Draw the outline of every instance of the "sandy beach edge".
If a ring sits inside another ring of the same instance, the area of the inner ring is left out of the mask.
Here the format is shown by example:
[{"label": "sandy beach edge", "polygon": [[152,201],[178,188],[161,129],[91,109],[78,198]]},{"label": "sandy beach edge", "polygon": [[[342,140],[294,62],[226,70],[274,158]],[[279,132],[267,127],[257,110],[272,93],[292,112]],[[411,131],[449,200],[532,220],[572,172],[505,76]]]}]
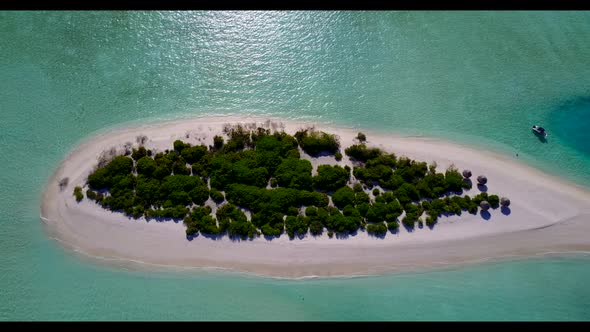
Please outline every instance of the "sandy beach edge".
[{"label": "sandy beach edge", "polygon": [[[510,159],[505,156],[435,139],[376,134],[363,130],[368,136],[368,144],[393,152],[429,162],[436,159],[440,169],[453,163],[460,168],[470,168],[476,174],[486,174],[490,180],[489,191],[510,197],[513,202],[512,211],[508,216],[493,210],[491,220],[483,220],[479,215],[444,218],[433,230],[419,229],[411,233],[388,234],[384,239],[373,238],[362,232],[348,239],[311,238],[289,240],[285,235],[273,241],[261,239],[237,243],[226,240],[213,240],[202,237],[187,242],[182,224],[147,222],[143,219],[131,221],[119,214],[110,213],[89,202],[76,203],[71,194],[72,187],[82,184],[85,177],[94,165],[100,152],[112,146],[119,146],[144,133],[155,148],[171,147],[172,140],[186,137],[210,144],[213,134],[220,132],[224,123],[282,123],[286,132],[292,133],[298,128],[311,126],[340,136],[343,146],[352,144],[357,131],[318,123],[294,121],[270,117],[203,116],[156,123],[136,124],[130,127],[121,126],[89,137],[72,150],[52,175],[43,192],[40,217],[49,234],[63,245],[86,255],[117,260],[118,264],[127,261],[157,266],[219,268],[277,277],[335,276],[362,275],[466,263],[503,257],[520,257],[551,253],[590,250],[590,242],[582,235],[590,229],[590,194],[583,188]],[[57,181],[67,175],[71,183],[63,193],[58,190]],[[312,164],[333,163],[326,159],[312,158]],[[346,158],[341,164],[350,163]]]}]

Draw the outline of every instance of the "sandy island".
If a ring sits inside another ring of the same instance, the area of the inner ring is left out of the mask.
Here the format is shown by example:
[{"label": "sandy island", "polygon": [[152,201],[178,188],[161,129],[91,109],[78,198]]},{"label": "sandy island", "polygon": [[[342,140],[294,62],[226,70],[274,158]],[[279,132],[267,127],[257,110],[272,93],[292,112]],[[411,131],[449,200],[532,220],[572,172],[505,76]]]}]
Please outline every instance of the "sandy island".
[{"label": "sandy island", "polygon": [[[88,255],[125,262],[137,262],[176,267],[215,267],[270,276],[287,277],[361,275],[474,262],[495,258],[590,250],[590,192],[564,180],[546,174],[504,156],[434,139],[374,134],[367,130],[368,146],[377,146],[389,152],[426,162],[437,161],[439,172],[453,163],[460,169],[471,169],[475,178],[482,173],[488,177],[488,192],[509,197],[511,201],[510,212],[492,209],[490,218],[464,213],[460,216],[442,217],[433,229],[416,227],[410,234],[403,226],[397,234],[388,233],[384,238],[375,238],[362,231],[354,236],[342,239],[330,238],[326,235],[290,240],[286,234],[269,242],[263,236],[250,241],[231,241],[226,235],[218,241],[199,235],[191,241],[187,240],[183,223],[163,222],[130,219],[119,213],[113,213],[86,199],[78,204],[72,194],[74,186],[84,186],[86,177],[95,166],[100,153],[115,147],[121,149],[127,141],[135,145],[138,134],[147,136],[146,147],[160,151],[172,148],[172,142],[178,138],[193,144],[212,144],[213,136],[222,132],[223,125],[239,123],[277,124],[290,134],[313,123],[296,122],[280,119],[252,117],[201,117],[118,129],[87,139],[66,157],[48,183],[42,196],[41,219],[49,235],[65,246]],[[339,136],[342,148],[357,143],[353,140],[358,131],[315,124],[316,128]],[[311,161],[315,171],[319,163],[337,164],[332,157],[312,158],[302,153],[302,157]],[[64,176],[69,178],[69,185],[61,192],[58,183]],[[475,185],[467,194],[474,195],[480,191]],[[340,165],[352,164],[345,155]]]}]

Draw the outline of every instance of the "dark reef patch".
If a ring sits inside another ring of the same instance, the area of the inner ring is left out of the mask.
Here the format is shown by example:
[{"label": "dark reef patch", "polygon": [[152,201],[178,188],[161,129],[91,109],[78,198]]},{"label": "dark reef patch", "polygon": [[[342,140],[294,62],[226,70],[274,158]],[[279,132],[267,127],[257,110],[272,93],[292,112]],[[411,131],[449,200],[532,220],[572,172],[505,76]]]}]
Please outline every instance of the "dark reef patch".
[{"label": "dark reef patch", "polygon": [[555,135],[562,139],[566,144],[587,155],[590,155],[590,96],[572,98],[557,107],[550,113],[550,128],[548,128],[550,135]]}]

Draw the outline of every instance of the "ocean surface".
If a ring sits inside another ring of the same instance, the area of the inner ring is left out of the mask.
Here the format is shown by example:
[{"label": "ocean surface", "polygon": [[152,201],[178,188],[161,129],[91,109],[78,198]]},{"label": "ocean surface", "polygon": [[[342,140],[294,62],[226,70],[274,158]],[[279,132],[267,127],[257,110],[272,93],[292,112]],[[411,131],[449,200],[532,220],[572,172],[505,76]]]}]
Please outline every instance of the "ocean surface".
[{"label": "ocean surface", "polygon": [[[491,149],[590,189],[590,12],[336,12],[253,12],[53,12],[0,12],[0,320],[526,320],[590,320],[590,254],[581,254],[484,263],[458,268],[351,278],[278,279],[213,270],[157,271],[111,267],[91,262],[65,249],[46,236],[39,219],[40,194],[49,177],[67,153],[88,135],[120,124],[211,114],[276,116],[296,120],[309,120],[370,131],[431,136]],[[537,139],[529,128],[534,124],[543,125],[550,134],[545,143]]]}]

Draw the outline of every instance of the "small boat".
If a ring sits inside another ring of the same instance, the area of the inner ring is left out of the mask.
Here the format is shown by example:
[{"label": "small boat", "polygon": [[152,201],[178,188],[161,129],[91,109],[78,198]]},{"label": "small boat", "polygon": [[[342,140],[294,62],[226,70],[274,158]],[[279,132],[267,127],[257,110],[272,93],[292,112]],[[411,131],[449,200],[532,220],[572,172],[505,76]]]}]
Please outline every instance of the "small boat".
[{"label": "small boat", "polygon": [[546,137],[547,135],[547,133],[544,128],[536,125],[533,125],[532,128],[533,132],[538,135],[542,137]]}]

